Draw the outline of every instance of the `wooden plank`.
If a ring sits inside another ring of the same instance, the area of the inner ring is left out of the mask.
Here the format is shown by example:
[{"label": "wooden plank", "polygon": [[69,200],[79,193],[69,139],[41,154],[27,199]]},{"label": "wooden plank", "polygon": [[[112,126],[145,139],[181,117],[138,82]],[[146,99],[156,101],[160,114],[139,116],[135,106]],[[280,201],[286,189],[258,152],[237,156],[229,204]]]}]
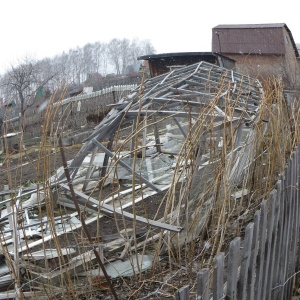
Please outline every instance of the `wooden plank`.
[{"label": "wooden plank", "polygon": [[205,269],[201,269],[197,274],[197,300],[208,300],[209,298],[209,278],[210,270],[207,268],[203,268]]},{"label": "wooden plank", "polygon": [[[297,217],[300,223],[300,205],[299,201],[300,197],[300,190],[299,192],[300,185],[299,162],[300,156],[299,158],[300,152],[299,147],[300,149],[300,142],[297,147],[297,164],[296,168],[297,172],[296,171],[297,176],[296,181],[297,179],[297,187],[296,196],[298,208],[297,211]],[[296,264],[297,267],[296,270],[298,272],[300,267],[300,257],[299,252],[300,250],[298,245],[298,254]],[[300,273],[296,273],[295,282],[299,282],[300,278]],[[299,242],[300,235],[299,237],[300,228],[300,224],[299,223],[298,225],[298,232],[297,237]]]},{"label": "wooden plank", "polygon": [[257,257],[257,267],[256,282],[255,295],[255,299],[263,299],[261,298],[262,288],[262,280],[263,276],[264,260],[265,249],[266,233],[267,215],[266,202],[264,199],[261,204],[261,219],[259,233],[259,249]]},{"label": "wooden plank", "polygon": [[254,229],[254,223],[249,223],[246,228],[245,231],[245,236],[242,245],[242,254],[241,261],[240,274],[237,287],[237,299],[243,300],[247,298],[248,275],[248,271],[250,263],[251,253],[252,241]]},{"label": "wooden plank", "polygon": [[228,257],[227,276],[227,290],[225,299],[228,299],[237,300],[237,288],[238,268],[240,261],[240,245],[241,239],[240,237],[236,237],[233,241],[230,242],[229,249]]},{"label": "wooden plank", "polygon": [[282,200],[285,208],[284,211],[284,223],[282,245],[282,254],[280,260],[280,275],[279,286],[281,287],[279,293],[279,298],[277,299],[285,300],[285,282],[287,278],[288,261],[288,257],[289,253],[288,254],[289,244],[289,240],[290,224],[289,220],[290,210],[288,198],[289,186],[289,174],[288,169],[288,165],[285,169],[286,178],[284,178],[283,196]]},{"label": "wooden plank", "polygon": [[269,278],[266,289],[266,300],[270,300],[274,299],[273,294],[273,283],[275,276],[276,272],[275,271],[277,267],[278,269],[278,259],[276,259],[277,251],[276,249],[279,249],[279,240],[280,236],[279,227],[280,202],[280,195],[281,191],[278,187],[278,182],[276,185],[276,197],[274,200],[275,204],[274,221],[273,227],[274,227],[272,236],[271,251],[270,262],[268,271],[269,275]]},{"label": "wooden plank", "polygon": [[189,300],[189,286],[188,285],[181,288],[176,292],[175,299],[178,300]]},{"label": "wooden plank", "polygon": [[217,254],[213,261],[214,270],[213,273],[213,300],[216,300],[223,299],[223,295],[224,275],[224,258],[225,256],[223,252],[222,252],[218,254]]},{"label": "wooden plank", "polygon": [[287,281],[286,296],[285,294],[286,299],[291,299],[292,295],[293,285],[293,280],[291,279],[294,275],[296,266],[295,267],[296,261],[296,250],[298,243],[299,232],[298,230],[297,215],[296,211],[297,211],[296,203],[299,199],[296,199],[296,191],[297,187],[295,161],[296,163],[296,152],[294,151],[291,158],[290,163],[289,173],[290,177],[289,191],[290,215],[289,222],[290,220],[290,240],[289,238],[290,243],[289,252],[288,256],[289,260],[287,276],[288,282]]},{"label": "wooden plank", "polygon": [[[270,194],[269,205],[269,209],[267,221],[267,233],[265,247],[264,267],[262,281],[263,279],[262,288],[262,294],[261,298],[266,300],[267,286],[270,286],[269,281],[270,280],[269,267],[270,262],[271,250],[272,241],[274,228],[275,208],[275,202],[277,194],[277,190],[272,190]],[[274,263],[271,260],[271,264]]]},{"label": "wooden plank", "polygon": [[[297,153],[298,152],[294,151],[292,156],[292,160],[291,162],[292,166],[291,171],[291,185],[290,183],[291,191],[291,232],[290,236],[291,242],[290,263],[290,267],[288,275],[289,278],[293,276],[295,272],[296,267],[297,255],[297,249],[299,233],[298,228],[298,224],[299,220],[297,217],[297,206],[298,200],[296,197],[297,186],[297,182],[296,177],[297,179],[296,171],[297,173],[296,167]],[[292,299],[293,282],[292,278],[291,280],[290,278],[288,285],[289,285],[287,298],[288,296],[289,298],[287,299]]]},{"label": "wooden plank", "polygon": [[251,248],[251,254],[249,267],[248,276],[248,282],[247,299],[252,300],[256,300],[255,297],[255,285],[256,279],[255,281],[256,275],[256,262],[258,251],[259,246],[258,243],[259,232],[260,224],[260,219],[261,211],[259,210],[255,212],[254,219],[254,225],[253,236],[253,240]]},{"label": "wooden plank", "polygon": [[280,286],[281,266],[282,252],[283,250],[282,243],[284,232],[284,213],[285,209],[284,198],[284,178],[282,174],[281,173],[280,178],[276,185],[279,208],[278,217],[277,240],[275,248],[275,256],[274,261],[276,262],[274,265],[274,269],[272,282],[271,297],[270,299],[277,299],[278,295],[280,291],[279,284]]},{"label": "wooden plank", "polygon": [[[137,221],[148,225],[175,232],[180,232],[183,228],[181,227],[163,223],[145,218],[139,216],[135,216],[135,215],[109,205],[101,202],[76,190],[75,189],[75,194],[85,200],[84,202],[79,200],[82,204],[87,205],[88,207],[93,209],[98,212],[98,207],[108,212],[113,214],[115,213],[121,215],[126,218],[133,220],[133,219]],[[65,189],[65,190],[69,190],[69,187],[65,184],[61,184],[61,187]]]},{"label": "wooden plank", "polygon": [[293,274],[292,275],[293,265],[293,254],[292,252],[293,242],[295,238],[293,235],[293,227],[295,222],[294,215],[294,211],[293,190],[294,190],[293,185],[294,185],[293,180],[293,162],[292,157],[289,161],[288,173],[287,176],[288,184],[287,189],[288,187],[287,194],[287,204],[289,209],[288,212],[288,227],[289,229],[288,234],[287,257],[286,256],[287,262],[286,268],[287,267],[285,283],[284,292],[284,299],[291,299],[291,292],[293,280],[290,279]]}]

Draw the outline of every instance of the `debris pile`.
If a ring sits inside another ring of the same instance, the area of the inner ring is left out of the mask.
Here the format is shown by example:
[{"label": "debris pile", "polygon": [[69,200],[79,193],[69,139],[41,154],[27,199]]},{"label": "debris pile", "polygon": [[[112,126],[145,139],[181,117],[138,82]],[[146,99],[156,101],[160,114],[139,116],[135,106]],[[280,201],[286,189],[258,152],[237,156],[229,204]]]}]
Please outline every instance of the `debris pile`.
[{"label": "debris pile", "polygon": [[[252,141],[256,137],[253,128],[258,114],[263,93],[260,83],[256,80],[221,67],[204,62],[181,68],[145,81],[129,95],[112,105],[110,111],[85,141],[75,157],[42,184],[24,193],[21,187],[13,197],[2,200],[1,222],[2,230],[1,240],[2,248],[0,287],[4,291],[10,283],[11,295],[26,292],[35,294],[47,285],[52,296],[65,290],[69,293],[68,286],[83,277],[92,278],[104,276],[106,280],[120,276],[131,276],[149,268],[159,259],[157,251],[147,251],[141,256],[138,251],[156,243],[161,243],[160,251],[175,235],[181,244],[196,237],[204,226],[202,222],[214,201],[213,192],[205,194],[215,175],[215,167],[221,162],[225,166],[229,185],[236,188],[230,192],[236,196],[239,186],[253,155]],[[160,203],[156,202],[155,213],[142,209],[152,195],[161,195]],[[101,234],[102,221],[108,217],[115,233]],[[86,225],[94,229],[90,242],[83,232]],[[196,214],[198,223],[192,227],[188,220],[195,220]],[[182,187],[179,198],[175,190]],[[198,210],[200,199],[203,206]],[[98,252],[101,262],[96,258]],[[106,272],[100,265],[105,265]]]}]

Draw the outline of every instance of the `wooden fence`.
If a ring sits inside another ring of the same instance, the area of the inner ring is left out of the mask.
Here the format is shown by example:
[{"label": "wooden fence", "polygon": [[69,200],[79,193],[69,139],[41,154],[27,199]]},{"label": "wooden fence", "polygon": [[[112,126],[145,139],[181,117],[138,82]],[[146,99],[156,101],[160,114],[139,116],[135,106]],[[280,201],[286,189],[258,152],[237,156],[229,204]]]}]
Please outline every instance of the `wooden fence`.
[{"label": "wooden fence", "polygon": [[[229,247],[228,253],[219,253],[214,257],[212,269],[202,269],[197,275],[197,300],[220,299],[231,299],[272,300],[279,299],[284,300],[292,298],[293,284],[298,277],[300,256],[299,249],[300,206],[299,199],[299,152],[300,146],[298,146],[287,165],[284,173],[280,175],[276,186],[272,191],[268,200],[264,200],[255,214],[253,222],[246,227],[244,238],[237,237],[232,240]],[[189,300],[189,286],[184,286],[176,292],[175,299],[180,300]]]},{"label": "wooden fence", "polygon": [[[90,114],[98,115],[107,113],[108,105],[118,102],[123,97],[131,93],[137,86],[136,84],[129,85],[118,85],[107,88],[88,94],[84,94],[64,99],[53,104],[54,107],[58,106],[60,116],[57,116],[56,122],[60,122],[60,124],[56,124],[56,126],[75,129],[79,128],[87,123],[87,116]],[[42,134],[42,126],[45,111],[40,111],[37,109],[32,108],[32,111],[28,110],[26,117],[26,126],[28,128],[26,138],[34,137]],[[20,123],[19,125],[20,116],[5,120],[6,126],[6,130],[9,132],[20,130]]]}]

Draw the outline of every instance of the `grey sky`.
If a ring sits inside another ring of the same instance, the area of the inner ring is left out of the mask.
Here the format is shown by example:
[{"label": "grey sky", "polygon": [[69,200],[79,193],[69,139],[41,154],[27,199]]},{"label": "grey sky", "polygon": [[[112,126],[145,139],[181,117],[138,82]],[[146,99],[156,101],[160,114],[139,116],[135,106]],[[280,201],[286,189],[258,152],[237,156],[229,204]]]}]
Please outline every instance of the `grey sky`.
[{"label": "grey sky", "polygon": [[0,23],[1,31],[0,73],[26,55],[36,58],[51,57],[73,48],[98,41],[109,42],[112,38],[145,39],[150,39],[158,53],[194,51],[211,51],[211,33],[214,26],[221,24],[248,24],[271,23],[285,23],[291,31],[296,43],[300,42],[299,14],[295,6],[295,1],[289,0],[281,2],[266,0],[254,0],[246,2],[234,0],[230,1],[219,0],[213,1],[187,0],[153,0],[149,1],[137,0],[54,0],[50,1],[42,0],[5,0],[0,3],[1,11]]}]

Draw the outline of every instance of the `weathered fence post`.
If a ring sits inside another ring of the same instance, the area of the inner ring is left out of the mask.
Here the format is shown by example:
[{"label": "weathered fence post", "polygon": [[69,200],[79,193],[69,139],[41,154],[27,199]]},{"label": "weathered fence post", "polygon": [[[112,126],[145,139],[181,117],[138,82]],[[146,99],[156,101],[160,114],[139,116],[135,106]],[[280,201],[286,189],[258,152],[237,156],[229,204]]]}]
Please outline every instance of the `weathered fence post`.
[{"label": "weathered fence post", "polygon": [[209,298],[209,275],[210,271],[208,268],[204,268],[197,273],[197,300],[208,300]]},{"label": "weathered fence post", "polygon": [[223,294],[224,276],[224,258],[225,256],[223,252],[222,252],[218,254],[217,254],[213,261],[214,266],[213,281],[213,300],[218,300],[223,298]]},{"label": "weathered fence post", "polygon": [[189,286],[188,285],[181,288],[176,292],[175,299],[178,300],[189,300]]},{"label": "weathered fence post", "polygon": [[248,270],[249,268],[251,255],[252,241],[254,229],[254,223],[249,223],[251,224],[248,224],[245,230],[245,235],[244,240],[242,244],[242,248],[241,263],[240,274],[237,286],[237,298],[240,300],[246,299],[247,293]]},{"label": "weathered fence post", "polygon": [[226,295],[225,299],[237,300],[237,284],[238,272],[238,268],[240,261],[240,244],[241,238],[237,237],[230,243],[229,248],[228,262],[227,275],[227,288]]}]

